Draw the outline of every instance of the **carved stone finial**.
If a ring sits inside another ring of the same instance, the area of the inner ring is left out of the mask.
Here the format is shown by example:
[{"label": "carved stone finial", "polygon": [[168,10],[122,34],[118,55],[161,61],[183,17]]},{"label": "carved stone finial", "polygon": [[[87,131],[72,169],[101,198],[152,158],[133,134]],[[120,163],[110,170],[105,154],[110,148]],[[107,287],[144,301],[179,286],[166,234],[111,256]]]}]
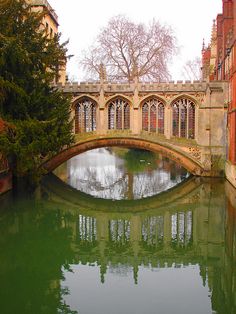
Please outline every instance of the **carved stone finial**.
[{"label": "carved stone finial", "polygon": [[211,42],[215,41],[217,36],[216,22],[215,18],[213,21],[212,30],[211,38]]},{"label": "carved stone finial", "polygon": [[103,63],[101,63],[99,69],[99,75],[100,81],[105,81],[107,80],[107,76],[106,69]]}]

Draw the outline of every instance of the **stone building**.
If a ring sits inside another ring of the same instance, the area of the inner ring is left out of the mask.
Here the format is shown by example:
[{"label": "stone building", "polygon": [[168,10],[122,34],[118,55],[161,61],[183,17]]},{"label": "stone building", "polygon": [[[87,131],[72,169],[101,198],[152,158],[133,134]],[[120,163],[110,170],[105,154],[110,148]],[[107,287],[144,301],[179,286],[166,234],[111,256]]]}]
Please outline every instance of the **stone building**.
[{"label": "stone building", "polygon": [[[51,6],[47,0],[27,0],[27,2],[31,5],[32,9],[32,11],[37,12],[44,12],[44,15],[42,21],[42,27],[46,32],[51,39],[55,34],[59,33],[58,32],[58,29],[59,25],[58,21],[58,17],[55,11]],[[56,83],[60,83],[65,84],[66,78],[66,66],[59,70],[58,77],[57,79],[56,77]]]},{"label": "stone building", "polygon": [[202,70],[203,78],[211,81],[215,80],[222,81],[229,81],[227,101],[225,105],[228,107],[227,122],[227,128],[228,134],[227,151],[226,174],[227,179],[236,187],[236,72],[235,74],[236,66],[236,0],[222,0],[222,13],[218,14],[216,20],[216,25],[214,22],[212,33],[211,43],[207,48],[203,45],[202,56]]}]

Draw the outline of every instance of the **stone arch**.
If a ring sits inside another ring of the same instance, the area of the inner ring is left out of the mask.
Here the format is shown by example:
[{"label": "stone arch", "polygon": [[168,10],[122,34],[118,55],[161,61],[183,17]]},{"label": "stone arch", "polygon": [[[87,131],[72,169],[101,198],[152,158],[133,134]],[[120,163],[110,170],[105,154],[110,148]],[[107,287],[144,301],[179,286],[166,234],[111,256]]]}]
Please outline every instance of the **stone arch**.
[{"label": "stone arch", "polygon": [[97,110],[98,106],[97,101],[93,98],[89,96],[89,98],[87,95],[83,95],[74,100],[73,105],[75,121],[75,133],[79,133],[95,131],[97,126]]},{"label": "stone arch", "polygon": [[155,98],[159,100],[164,103],[165,107],[167,104],[166,99],[160,95],[154,94],[154,93],[147,96],[144,96],[140,101],[140,105],[139,103],[140,109],[143,103],[151,98]]},{"label": "stone arch", "polygon": [[124,95],[118,95],[111,97],[106,103],[105,108],[106,106],[107,115],[108,129],[111,130],[121,130],[130,129],[130,118],[131,104],[130,100],[123,96]]},{"label": "stone arch", "polygon": [[194,102],[197,107],[201,106],[200,105],[199,101],[195,96],[187,94],[188,93],[181,93],[175,96],[170,99],[170,105],[174,102],[181,98],[187,98],[191,101]]},{"label": "stone arch", "polygon": [[142,130],[150,132],[156,132],[154,133],[164,134],[165,119],[165,115],[166,101],[162,98],[158,96],[154,95],[149,95],[151,96],[146,97],[142,100],[140,104],[141,114],[142,119],[141,117]]},{"label": "stone arch", "polygon": [[[130,200],[117,200],[111,208],[110,200],[95,198],[87,194],[85,199],[84,197],[84,193],[71,187],[66,183],[54,175],[47,177],[43,184],[49,187],[51,198],[54,199],[54,194],[57,201],[61,199],[61,204],[63,204],[66,211],[68,214],[68,210],[74,213],[75,207],[79,208],[81,213],[88,214],[89,211],[94,216],[106,212],[112,213],[116,216],[118,211],[120,215],[124,214],[127,219],[127,215],[132,216],[130,205]],[[135,212],[148,212],[154,214],[158,212],[161,214],[164,209],[165,212],[166,206],[172,207],[175,201],[180,206],[181,210],[184,207],[188,208],[189,201],[191,201],[194,195],[198,194],[202,184],[202,181],[194,177],[193,177],[183,182],[168,190],[153,196],[131,201],[134,204]],[[71,206],[67,207],[69,203]]]},{"label": "stone arch", "polygon": [[73,98],[72,100],[72,104],[71,107],[73,111],[75,108],[75,107],[80,100],[86,98],[90,99],[90,100],[95,102],[98,106],[98,102],[97,98],[92,96],[93,95],[82,94],[78,96]]},{"label": "stone arch", "polygon": [[110,102],[117,98],[120,98],[129,103],[129,104],[132,108],[132,102],[131,98],[119,93],[116,94],[111,96],[110,95],[107,99],[106,97],[105,107],[107,107]]},{"label": "stone arch", "polygon": [[172,100],[170,104],[171,112],[171,132],[172,136],[190,139],[194,139],[196,135],[196,119],[197,115],[196,114],[198,105],[198,101],[194,98],[190,96],[185,94],[181,94],[176,97]]},{"label": "stone arch", "polygon": [[191,158],[191,156],[177,150],[162,143],[153,142],[149,140],[129,137],[126,138],[122,137],[103,137],[83,141],[60,152],[60,153],[44,163],[43,166],[47,172],[51,172],[61,164],[71,158],[77,155],[86,151],[101,147],[118,146],[131,148],[135,148],[144,149],[163,154],[163,155],[180,164],[185,168],[191,173],[195,175],[206,175],[204,168],[200,163],[195,160]]}]

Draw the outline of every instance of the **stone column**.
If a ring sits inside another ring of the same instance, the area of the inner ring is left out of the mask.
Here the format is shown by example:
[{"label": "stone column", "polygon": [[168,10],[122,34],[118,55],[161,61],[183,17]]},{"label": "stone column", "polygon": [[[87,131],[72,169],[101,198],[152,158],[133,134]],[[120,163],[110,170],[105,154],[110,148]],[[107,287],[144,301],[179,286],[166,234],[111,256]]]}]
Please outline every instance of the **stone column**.
[{"label": "stone column", "polygon": [[170,140],[171,135],[172,123],[171,125],[172,119],[171,108],[169,104],[167,104],[165,108],[165,114],[164,119],[165,117],[164,126],[164,134],[168,140],[169,138]]}]

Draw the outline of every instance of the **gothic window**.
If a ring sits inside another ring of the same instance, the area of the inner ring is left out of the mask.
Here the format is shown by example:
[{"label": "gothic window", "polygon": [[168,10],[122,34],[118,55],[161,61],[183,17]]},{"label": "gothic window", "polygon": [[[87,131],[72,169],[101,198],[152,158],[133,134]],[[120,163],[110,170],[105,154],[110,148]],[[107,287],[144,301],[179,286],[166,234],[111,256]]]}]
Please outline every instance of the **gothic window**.
[{"label": "gothic window", "polygon": [[175,103],[172,107],[173,111],[172,128],[173,136],[178,136],[179,134],[179,105]]},{"label": "gothic window", "polygon": [[116,129],[122,129],[122,105],[119,100],[118,102],[117,100],[116,107]]},{"label": "gothic window", "polygon": [[156,127],[157,113],[157,109],[155,104],[153,104],[152,106],[151,104],[150,111],[150,131],[152,132],[156,132]]},{"label": "gothic window", "polygon": [[126,103],[124,106],[124,129],[130,129],[130,106]]},{"label": "gothic window", "polygon": [[180,106],[180,137],[186,137],[187,120],[187,107],[185,103],[182,103],[182,106]]},{"label": "gothic window", "polygon": [[188,114],[189,112],[188,117],[188,137],[192,139],[194,139],[195,135],[195,108],[193,104],[190,104]]},{"label": "gothic window", "polygon": [[151,98],[143,103],[142,108],[142,129],[146,131],[152,132],[156,132],[162,134],[164,134],[164,105],[160,100],[153,98]]},{"label": "gothic window", "polygon": [[83,99],[79,102],[78,103],[76,107],[75,118],[75,131],[76,133],[89,132],[96,130],[96,103],[89,99],[84,98],[86,99]]},{"label": "gothic window", "polygon": [[130,128],[130,107],[128,103],[124,100],[120,98],[118,98],[108,104],[108,129],[115,129],[119,130],[128,129]]},{"label": "gothic window", "polygon": [[148,131],[148,112],[149,110],[148,105],[146,102],[142,107],[142,129],[146,131]]},{"label": "gothic window", "polygon": [[164,134],[164,106],[163,104],[159,104],[158,109],[158,133],[163,134]]},{"label": "gothic window", "polygon": [[172,105],[172,135],[178,137],[189,138],[193,139],[195,136],[195,104],[190,100],[186,98],[182,98],[175,101]]},{"label": "gothic window", "polygon": [[111,104],[108,108],[108,128],[110,129],[114,129],[115,127],[115,108],[114,104]]}]

